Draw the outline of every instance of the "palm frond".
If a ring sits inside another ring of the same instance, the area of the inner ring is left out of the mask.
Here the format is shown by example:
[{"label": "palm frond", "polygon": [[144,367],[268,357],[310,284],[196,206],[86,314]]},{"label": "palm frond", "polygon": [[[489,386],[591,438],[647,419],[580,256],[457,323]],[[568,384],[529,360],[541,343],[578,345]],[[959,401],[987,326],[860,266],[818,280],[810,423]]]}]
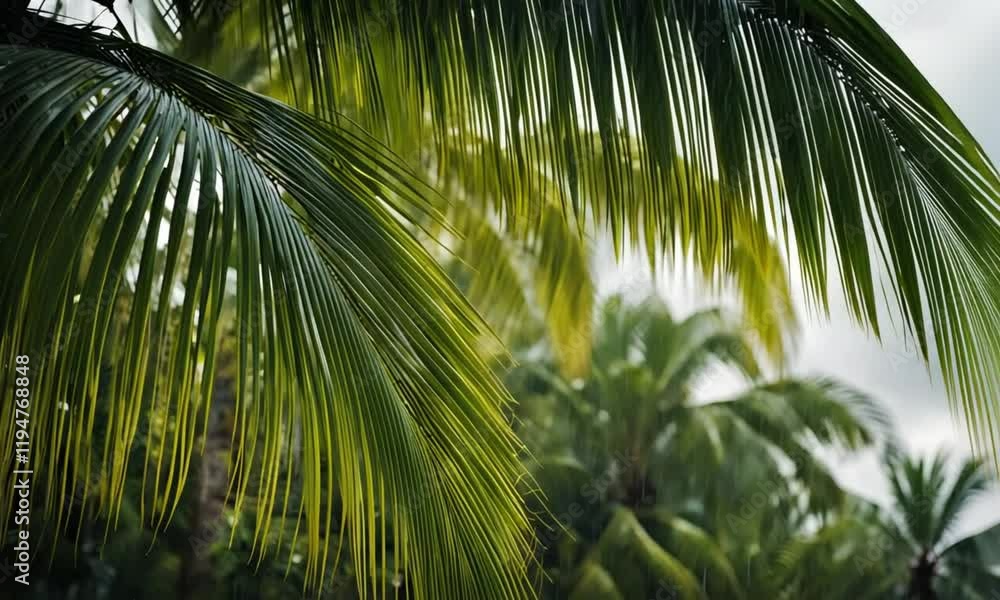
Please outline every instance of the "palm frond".
[{"label": "palm frond", "polygon": [[590,368],[591,340],[591,328],[595,291],[590,272],[589,253],[585,241],[554,205],[547,205],[543,211],[539,228],[529,243],[529,252],[535,259],[533,271],[535,290],[545,314],[548,337],[563,371],[570,376],[584,376]]},{"label": "palm frond", "polygon": [[[694,600],[706,597],[697,578],[681,560],[664,549],[648,533],[630,509],[618,507],[613,510],[613,516],[597,543],[591,550],[589,560],[602,565],[613,575],[619,570],[627,572],[638,567],[644,579],[652,583],[657,592],[673,595],[686,600]],[[649,589],[634,580],[621,580],[620,576],[615,578],[630,589],[642,590]]]},{"label": "palm frond", "polygon": [[[434,213],[426,189],[383,147],[347,128],[332,126],[140,46],[45,19],[30,48],[0,45],[0,89],[4,106],[16,100],[16,111],[4,127],[1,222],[17,223],[0,242],[8,260],[0,272],[0,355],[7,366],[20,354],[30,355],[35,397],[65,402],[36,402],[31,422],[35,463],[44,475],[45,510],[59,519],[65,496],[95,458],[109,482],[99,508],[112,516],[121,497],[126,463],[140,422],[157,409],[174,417],[146,456],[146,482],[154,490],[146,514],[161,526],[176,507],[208,401],[223,324],[219,310],[234,284],[239,339],[236,432],[232,484],[237,512],[255,495],[257,552],[269,551],[271,518],[296,519],[296,541],[307,548],[309,582],[321,584],[335,518],[343,523],[362,591],[381,593],[375,569],[390,544],[416,597],[522,597],[529,594],[524,557],[529,553],[528,523],[515,482],[524,474],[517,456],[520,446],[502,416],[510,398],[470,344],[486,327],[402,222],[414,213]],[[109,429],[96,432],[93,419],[98,389],[110,386]],[[15,426],[9,413],[0,422],[0,438],[12,444]],[[10,473],[4,472],[3,512],[12,510]],[[292,499],[287,488],[290,477],[302,478],[302,495]],[[325,496],[337,490],[337,504]]]},{"label": "palm frond", "polygon": [[710,572],[713,585],[718,585],[717,593],[728,598],[739,599],[745,597],[734,568],[714,537],[710,533],[693,523],[662,509],[651,509],[649,517],[659,529],[651,531],[651,535],[668,551],[682,560],[685,565],[697,572]]},{"label": "palm frond", "polygon": [[[735,242],[730,232],[752,219],[767,219],[787,249],[794,245],[811,301],[826,307],[831,266],[836,269],[851,312],[877,334],[882,330],[875,309],[883,288],[926,358],[934,344],[951,399],[963,409],[978,449],[997,456],[1000,386],[1000,178],[977,142],[900,49],[855,1],[662,0],[642,3],[569,0],[441,2],[260,0],[269,38],[298,78],[311,81],[314,109],[330,115],[343,96],[362,100],[362,123],[394,140],[394,123],[431,116],[436,141],[489,138],[492,144],[462,146],[477,151],[483,166],[512,164],[515,168],[496,170],[496,193],[512,220],[538,214],[523,203],[539,186],[538,170],[521,165],[544,162],[568,215],[593,219],[609,230],[617,248],[634,241],[661,250],[676,246],[709,256],[727,257]],[[604,174],[581,168],[594,159],[603,162]],[[303,48],[308,60],[291,60]]]},{"label": "palm frond", "polygon": [[[811,534],[793,537],[781,550],[778,565],[773,575],[784,598],[813,597],[822,596],[871,600],[894,597],[893,590],[906,575],[906,560],[895,560],[897,553],[906,551],[895,539],[882,536],[879,528],[878,513],[873,513],[851,501],[847,508],[856,510],[856,513],[845,512],[843,517]],[[877,561],[870,558],[877,549],[880,553]]]},{"label": "palm frond", "polygon": [[949,532],[956,524],[961,513],[978,494],[987,489],[991,481],[984,470],[982,465],[978,460],[970,459],[962,462],[957,474],[951,482],[950,489],[937,508],[936,526],[932,539],[942,541]]},{"label": "palm frond", "polygon": [[679,322],[672,322],[665,313],[650,313],[648,323],[639,332],[644,359],[656,378],[656,390],[675,398],[690,388],[696,376],[704,371],[713,361],[730,366],[752,380],[760,376],[760,368],[752,348],[746,338],[746,332],[721,310],[709,309],[694,313]]},{"label": "palm frond", "polygon": [[[940,552],[947,572],[943,575],[948,581],[941,587],[948,587],[949,583],[958,585],[958,588],[972,595],[973,590],[987,598],[1000,588],[1000,523],[960,540]],[[954,597],[963,597],[957,593]]]},{"label": "palm frond", "polygon": [[869,397],[846,385],[826,378],[785,380],[759,385],[733,398],[704,405],[709,409],[726,410],[738,416],[753,429],[770,439],[791,434],[798,436],[810,436],[824,443],[839,443],[843,448],[858,449],[891,435],[890,421],[886,412]]},{"label": "palm frond", "polygon": [[[529,240],[528,261],[533,267],[542,306],[546,308],[550,337],[564,366],[575,374],[585,374],[589,339],[589,314],[593,293],[587,269],[594,223],[584,223],[564,207],[559,183],[551,179],[551,171],[546,164],[531,163],[501,154],[505,161],[501,165],[483,164],[481,147],[490,146],[489,140],[472,140],[473,150],[465,146],[469,141],[454,135],[440,144],[445,155],[427,174],[450,197],[464,198],[460,211],[503,212],[506,200],[497,197],[498,181],[503,172],[536,171],[538,192],[529,198],[518,198],[515,203],[532,218],[510,220],[494,225],[508,240]],[[777,365],[782,365],[797,330],[797,318],[790,294],[788,275],[780,249],[770,240],[766,224],[759,219],[742,224],[731,233],[737,241],[728,257],[721,256],[717,249],[694,249],[696,270],[706,290],[715,293],[731,289],[740,303],[742,313],[760,345]],[[606,176],[605,162],[597,156],[577,167],[602,181]],[[654,273],[664,252],[671,259],[674,248],[660,248],[652,241],[644,245]],[[426,148],[405,146],[398,142],[394,147],[405,156],[421,156],[424,162],[429,159]],[[427,139],[432,133],[410,134],[408,140]],[[499,278],[487,285],[502,285]],[[693,244],[692,240],[681,240],[685,246]],[[483,273],[494,272],[487,265]]]},{"label": "palm frond", "polygon": [[896,509],[902,521],[902,528],[916,548],[934,548],[939,541],[933,536],[940,529],[936,522],[941,499],[945,495],[947,456],[940,452],[929,459],[903,456],[893,459],[886,467]]},{"label": "palm frond", "polygon": [[471,206],[463,202],[457,202],[450,207],[448,225],[453,228],[459,238],[454,245],[453,255],[445,258],[454,274],[453,279],[464,284],[463,288],[468,299],[495,329],[501,338],[508,340],[519,333],[532,332],[536,317],[524,280],[521,255],[516,243],[505,237],[489,219]]},{"label": "palm frond", "polygon": [[799,319],[792,299],[787,270],[783,256],[776,244],[765,242],[752,243],[743,240],[734,246],[728,264],[723,266],[722,273],[726,279],[719,283],[732,285],[741,305],[741,317],[757,342],[774,364],[782,368],[787,358],[791,355],[799,328]]},{"label": "palm frond", "polygon": [[869,446],[876,441],[892,440],[886,414],[868,397],[842,384],[824,379],[786,380],[756,386],[734,398],[691,407],[687,411],[701,411],[720,428],[729,427],[728,437],[747,436],[762,457],[774,452],[793,465],[792,476],[803,484],[812,510],[823,513],[840,507],[845,496],[832,474],[811,449],[815,442],[853,450]]},{"label": "palm frond", "polygon": [[580,567],[581,574],[575,587],[569,596],[570,600],[625,600],[618,589],[612,576],[600,565],[592,561],[589,561]]},{"label": "palm frond", "polygon": [[544,326],[546,338],[561,369],[569,376],[582,376],[589,370],[591,343],[591,322],[595,292],[590,269],[587,241],[554,206],[544,207],[540,229],[531,232],[506,230],[479,210],[472,199],[466,198],[461,202],[452,203],[448,211],[449,225],[460,239],[454,252],[460,271],[460,280],[469,280],[466,289],[469,299],[497,329],[501,337],[516,347],[521,339],[538,339],[538,322]]}]

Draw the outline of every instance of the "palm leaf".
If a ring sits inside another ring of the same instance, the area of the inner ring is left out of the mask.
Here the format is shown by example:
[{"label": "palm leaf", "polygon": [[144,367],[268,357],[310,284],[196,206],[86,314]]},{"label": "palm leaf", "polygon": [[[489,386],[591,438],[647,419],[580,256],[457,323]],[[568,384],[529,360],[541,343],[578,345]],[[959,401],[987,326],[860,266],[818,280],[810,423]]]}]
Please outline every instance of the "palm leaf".
[{"label": "palm leaf", "polygon": [[702,411],[706,413],[705,419],[731,429],[730,436],[742,435],[764,456],[776,451],[783,459],[792,461],[794,478],[804,484],[812,510],[824,512],[840,507],[844,493],[830,471],[812,450],[815,442],[855,450],[871,445],[877,440],[891,442],[891,430],[888,425],[888,417],[870,398],[842,384],[827,379],[801,380],[785,380],[756,386],[732,399],[713,402],[685,409],[689,411]]},{"label": "palm leaf", "polygon": [[569,376],[584,375],[589,368],[591,320],[595,292],[590,270],[587,242],[554,206],[543,208],[542,224],[539,230],[531,232],[505,230],[467,200],[450,206],[448,224],[460,238],[454,253],[462,270],[458,280],[468,279],[466,290],[469,299],[496,328],[500,336],[515,347],[535,341],[540,333],[538,323],[543,325],[554,354],[562,370]]},{"label": "palm leaf", "polygon": [[[455,249],[443,260],[455,274],[452,279],[463,283],[466,296],[496,330],[503,339],[510,340],[520,333],[531,332],[536,317],[533,313],[529,295],[525,287],[522,258],[515,243],[506,237],[489,221],[488,217],[466,203],[455,203],[450,207],[449,224],[456,232]],[[435,235],[435,243],[443,236]]]},{"label": "palm leaf", "polygon": [[[622,507],[617,507],[597,544],[591,550],[588,562],[593,561],[602,565],[614,577],[617,571],[628,572],[639,567],[645,579],[653,583],[659,594],[665,593],[675,595],[685,600],[693,600],[705,597],[697,578],[681,560],[664,549],[653,539],[630,510]],[[638,580],[621,581],[620,588],[626,586],[630,589],[646,589]]]},{"label": "palm leaf", "polygon": [[[963,410],[978,450],[1000,457],[995,445],[1000,419],[1000,205],[1000,178],[977,142],[889,36],[853,1],[815,0],[662,0],[644,3],[553,0],[442,2],[263,0],[244,4],[268,22],[264,30],[294,78],[311,82],[310,107],[329,115],[347,97],[360,109],[362,124],[384,133],[394,147],[406,133],[393,125],[429,114],[441,149],[455,136],[495,173],[495,193],[512,219],[533,219],[537,212],[523,201],[544,185],[530,164],[543,163],[568,215],[594,219],[609,230],[617,249],[635,241],[660,250],[677,247],[697,255],[727,257],[737,242],[730,233],[754,219],[767,219],[788,250],[794,245],[810,299],[825,308],[834,264],[852,314],[878,334],[882,329],[875,309],[883,288],[926,358],[936,345],[949,395]],[[583,168],[596,159],[604,165],[603,173]],[[466,142],[485,137],[494,143],[477,145]]]},{"label": "palm leaf", "polygon": [[943,529],[937,525],[938,509],[946,492],[946,478],[947,456],[940,452],[930,459],[902,457],[891,457],[887,465],[888,477],[897,511],[901,520],[902,529],[916,548],[932,549],[941,541],[934,537],[936,532]]},{"label": "palm leaf", "polygon": [[790,434],[796,436],[810,436],[826,444],[836,443],[847,449],[858,449],[891,435],[891,426],[888,414],[869,397],[846,385],[827,378],[785,380],[759,385],[733,398],[704,405],[704,409],[730,412],[764,437],[774,442]]},{"label": "palm leaf", "polygon": [[592,561],[589,561],[580,567],[581,573],[577,583],[569,597],[572,600],[625,600],[616,585],[612,576],[600,565]]},{"label": "palm leaf", "polygon": [[731,366],[742,374],[752,379],[760,376],[760,368],[752,348],[746,338],[745,331],[720,309],[709,309],[694,313],[679,322],[673,322],[666,313],[651,313],[648,324],[642,334],[642,347],[646,363],[656,376],[656,390],[668,397],[679,397],[694,383],[693,379],[704,372],[713,361]]},{"label": "palm leaf", "polygon": [[[941,552],[941,558],[946,568],[945,581],[939,586],[946,589],[954,587],[972,597],[974,591],[986,599],[1000,588],[1000,525],[995,525],[956,542]],[[958,598],[963,596],[957,592],[952,595],[942,594],[946,597]]]},{"label": "palm leaf", "polygon": [[[377,566],[390,545],[418,597],[519,597],[526,593],[527,522],[515,483],[523,472],[516,454],[520,447],[501,415],[510,398],[469,344],[485,327],[399,219],[417,212],[433,212],[419,183],[382,147],[348,129],[328,125],[143,47],[44,19],[31,48],[0,45],[0,83],[3,105],[20,98],[5,131],[3,187],[11,192],[0,205],[3,223],[18,223],[0,243],[10,259],[0,271],[0,355],[7,366],[21,353],[30,355],[36,399],[65,399],[65,405],[39,401],[32,416],[33,462],[45,476],[46,511],[61,517],[65,494],[94,456],[111,482],[100,507],[111,514],[121,499],[125,465],[139,422],[152,411],[167,410],[176,426],[146,457],[147,482],[154,492],[146,515],[163,525],[176,507],[210,394],[217,343],[226,326],[219,314],[229,286],[235,284],[239,343],[238,406],[232,486],[238,512],[252,494],[258,503],[257,552],[267,552],[272,514],[297,520],[296,542],[307,546],[309,583],[321,584],[334,518],[344,523],[363,593],[376,587]],[[103,434],[94,430],[93,416],[98,387],[111,385],[110,426]],[[14,423],[6,416],[0,424],[0,439],[13,442]],[[301,477],[302,498],[291,502],[286,482]],[[336,489],[342,499],[339,515],[324,496]],[[7,514],[13,503],[8,484],[0,500]],[[100,369],[111,366],[110,383],[101,384]]]},{"label": "palm leaf", "polygon": [[906,577],[905,561],[894,560],[902,549],[895,538],[885,538],[880,535],[877,513],[852,501],[846,508],[857,512],[845,512],[840,518],[809,535],[800,535],[792,538],[780,549],[780,558],[772,576],[783,591],[782,597],[789,598],[825,596],[839,598],[878,599],[894,597],[893,588]]},{"label": "palm leaf", "polygon": [[650,533],[665,549],[683,561],[689,568],[700,572],[704,570],[710,571],[713,582],[720,582],[720,593],[729,598],[739,599],[745,597],[734,569],[725,553],[711,534],[693,523],[662,509],[652,509],[649,516],[658,527]]},{"label": "palm leaf", "polygon": [[961,513],[978,494],[988,488],[991,482],[979,461],[969,459],[963,462],[953,480],[949,491],[940,504],[936,518],[936,527],[932,539],[941,542],[957,522]]}]

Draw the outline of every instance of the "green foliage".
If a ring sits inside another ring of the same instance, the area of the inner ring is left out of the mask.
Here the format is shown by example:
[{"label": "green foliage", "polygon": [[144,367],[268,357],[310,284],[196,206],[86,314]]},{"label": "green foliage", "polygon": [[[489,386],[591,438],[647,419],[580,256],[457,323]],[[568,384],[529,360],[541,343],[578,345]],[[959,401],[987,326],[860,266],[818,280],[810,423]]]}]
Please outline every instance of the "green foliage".
[{"label": "green foliage", "polygon": [[987,598],[1000,587],[1000,523],[978,533],[959,539],[954,538],[953,530],[960,516],[974,498],[994,482],[979,461],[968,459],[961,461],[952,474],[947,455],[938,454],[928,459],[893,455],[888,456],[886,465],[895,503],[892,511],[885,518],[887,530],[897,533],[901,551],[886,558],[910,567],[908,592],[919,598],[926,598],[929,590],[933,589],[938,597],[946,600],[962,598]]},{"label": "green foliage", "polygon": [[[456,252],[476,274],[465,289],[501,328],[524,312],[540,312],[558,365],[530,389],[561,398],[572,413],[544,446],[572,448],[589,473],[607,466],[599,453],[575,445],[584,431],[607,448],[623,440],[629,475],[619,499],[636,509],[647,489],[697,488],[700,475],[653,481],[695,457],[720,474],[732,453],[763,452],[772,458],[730,475],[739,487],[795,469],[775,502],[809,498],[803,513],[831,515],[843,499],[808,443],[866,444],[871,407],[863,398],[829,381],[758,383],[754,342],[779,357],[788,351],[780,323],[792,322],[783,261],[794,249],[812,302],[826,308],[832,263],[853,314],[877,334],[876,290],[883,289],[926,357],[935,345],[949,391],[962,407],[978,449],[996,455],[1000,361],[1000,178],[974,139],[888,36],[853,1],[747,2],[732,0],[442,2],[253,0],[230,3],[156,0],[145,14],[160,51],[132,42],[121,25],[112,34],[14,4],[0,11],[0,106],[2,113],[0,236],[0,365],[28,353],[34,380],[36,402],[31,425],[45,515],[64,528],[65,489],[102,474],[91,509],[108,524],[123,517],[137,447],[142,450],[138,517],[159,533],[177,514],[205,426],[222,340],[236,332],[236,401],[230,488],[238,531],[252,518],[252,555],[260,558],[289,523],[305,548],[303,582],[314,587],[349,563],[362,596],[391,591],[386,564],[403,573],[417,598],[528,596],[529,521],[517,487],[530,479],[519,459],[522,448],[505,419],[512,400],[482,357],[493,333],[427,250],[424,233],[465,235]],[[745,340],[718,314],[706,313],[677,324],[654,306],[655,320],[619,311],[643,331],[591,331],[586,320],[593,303],[583,231],[608,232],[617,252],[642,247],[652,264],[676,252],[692,260],[706,279],[738,288],[758,340]],[[694,595],[682,562],[646,530],[645,515],[604,511],[608,548],[633,547],[642,563]],[[686,393],[695,374],[714,359],[737,365],[756,386],[742,400],[701,406]],[[582,572],[610,594],[657,593],[659,589],[620,589],[624,565]],[[0,477],[0,512],[11,512],[10,474]],[[439,197],[457,178],[465,208]],[[13,441],[9,412],[0,419],[0,440]],[[707,551],[721,584],[729,585],[716,551]],[[527,255],[531,273],[520,273],[514,252]],[[763,525],[762,516],[742,521],[740,532]]]},{"label": "green foliage", "polygon": [[[542,0],[450,2],[250,0],[237,4],[213,30],[218,10],[193,2],[189,10],[171,10],[169,41],[200,57],[233,35],[193,36],[190,30],[228,31],[237,23],[252,47],[275,52],[244,52],[236,57],[256,56],[268,70],[266,91],[333,120],[356,120],[404,157],[419,156],[445,188],[452,178],[514,229],[540,231],[547,206],[557,207],[571,225],[591,222],[611,235],[616,250],[643,246],[653,263],[664,253],[683,252],[708,274],[744,272],[749,264],[768,272],[769,234],[775,234],[786,255],[796,253],[810,302],[826,309],[832,280],[839,281],[853,315],[878,335],[881,329],[875,306],[884,298],[926,358],[934,345],[953,404],[965,414],[978,451],[997,457],[999,330],[1000,178],[974,138],[896,44],[855,1],[656,0],[649,2]],[[764,305],[766,288],[746,288],[748,304]]]},{"label": "green foliage", "polygon": [[[358,579],[363,588],[384,587],[375,573],[389,538],[405,548],[401,561],[423,595],[519,596],[526,587],[527,521],[514,483],[522,477],[517,444],[500,411],[510,398],[470,344],[486,327],[400,220],[398,208],[432,210],[420,194],[430,194],[389,152],[350,128],[335,128],[149,49],[41,17],[33,48],[0,46],[0,86],[26,97],[5,130],[3,186],[10,191],[0,208],[5,223],[20,223],[0,243],[12,258],[0,272],[0,351],[6,365],[19,353],[31,356],[37,399],[65,398],[67,413],[51,402],[37,402],[32,417],[34,459],[52,502],[44,508],[57,522],[63,508],[55,490],[88,475],[77,470],[97,456],[110,483],[99,507],[109,517],[121,504],[127,460],[140,421],[152,417],[151,436],[167,422],[154,420],[158,410],[176,416],[177,435],[159,436],[159,449],[146,454],[144,476],[156,489],[140,513],[161,528],[176,510],[210,398],[224,301],[235,284],[237,360],[233,494],[239,515],[251,484],[261,505],[254,530],[264,552],[274,521],[300,518],[309,585],[321,586],[334,522],[343,522],[353,563],[367,566],[373,577]],[[111,368],[110,417],[107,431],[94,431],[100,367]],[[336,513],[322,498],[334,488],[345,500]],[[290,477],[301,478],[303,493],[292,503],[288,493]],[[5,414],[0,437],[12,440],[14,422]],[[0,502],[9,512],[12,487],[6,484]]]},{"label": "green foliage", "polygon": [[[1000,177],[974,138],[886,32],[854,1],[653,0],[649,2],[544,0],[445,2],[262,0],[245,4],[277,52],[276,62],[301,106],[334,119],[343,109],[405,156],[427,137],[412,133],[430,115],[437,167],[445,171],[457,148],[463,165],[477,163],[491,201],[516,226],[539,229],[543,204],[532,200],[552,194],[569,221],[592,220],[609,233],[617,249],[643,244],[652,257],[678,248],[701,265],[729,264],[741,229],[756,219],[766,223],[788,253],[795,252],[812,303],[826,309],[834,268],[852,314],[876,334],[881,330],[876,307],[884,296],[926,358],[934,345],[954,405],[963,409],[979,451],[995,455],[1000,391],[1000,243]],[[763,257],[765,237],[757,236],[749,247],[753,255]]]},{"label": "green foliage", "polygon": [[[808,535],[811,520],[834,520],[846,506],[847,498],[814,452],[819,445],[857,450],[887,437],[890,426],[884,412],[866,396],[839,383],[823,379],[764,382],[746,333],[718,310],[703,311],[677,322],[662,303],[652,299],[633,306],[616,296],[597,309],[589,377],[568,379],[549,361],[525,361],[510,375],[510,384],[519,400],[519,430],[534,458],[528,462],[551,516],[537,522],[544,549],[540,561],[554,583],[548,594],[571,593],[570,597],[649,598],[660,592],[670,597],[766,597],[795,587],[767,575],[778,566],[786,546]],[[709,401],[694,394],[710,367],[722,362],[744,376],[750,388],[732,399]],[[746,575],[734,565],[753,565],[753,575]]]}]

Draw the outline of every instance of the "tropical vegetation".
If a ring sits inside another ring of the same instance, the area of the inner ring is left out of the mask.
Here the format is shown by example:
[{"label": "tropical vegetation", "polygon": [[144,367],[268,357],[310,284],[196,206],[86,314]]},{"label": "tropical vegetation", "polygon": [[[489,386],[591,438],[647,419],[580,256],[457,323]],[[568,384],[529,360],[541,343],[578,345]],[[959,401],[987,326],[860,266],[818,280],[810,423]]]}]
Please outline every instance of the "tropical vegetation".
[{"label": "tropical vegetation", "polygon": [[[825,378],[767,380],[757,362],[751,330],[724,310],[710,308],[676,320],[663,302],[653,297],[635,305],[616,295],[601,304],[596,312],[590,373],[584,378],[565,376],[547,338],[518,349],[519,362],[504,378],[518,401],[514,428],[529,450],[522,459],[531,475],[522,485],[537,540],[533,591],[542,599],[707,598],[808,598],[902,600],[989,598],[1000,582],[1000,522],[972,535],[956,535],[956,527],[975,496],[995,484],[980,461],[949,462],[944,454],[925,459],[900,452],[887,416],[878,403],[847,385]],[[300,596],[306,577],[303,556],[287,543],[294,534],[291,522],[278,533],[277,552],[257,554],[251,524],[237,520],[231,499],[213,517],[203,504],[212,479],[203,476],[211,457],[195,465],[197,487],[182,499],[176,519],[158,541],[156,529],[138,519],[142,490],[134,485],[127,491],[118,528],[104,522],[84,522],[65,533],[35,597],[105,600],[143,592],[143,597],[264,599]],[[851,454],[863,449],[882,449],[892,500],[881,505],[844,490],[827,468],[830,452]],[[339,600],[360,598],[359,571],[349,557],[326,564],[331,574],[318,597]],[[414,592],[392,559],[378,565],[379,575],[405,599]],[[715,400],[710,393],[726,371],[740,378],[747,387]],[[84,496],[76,496],[69,519],[82,519]],[[150,579],[158,582],[155,593],[146,591]],[[256,503],[247,512],[267,509]]]},{"label": "tropical vegetation", "polygon": [[[16,356],[30,359],[32,464],[37,474],[35,511],[57,537],[92,520],[105,527],[141,522],[159,540],[193,503],[230,516],[259,565],[283,552],[308,588],[323,589],[345,569],[361,597],[404,589],[417,598],[520,598],[533,594],[535,535],[529,432],[510,425],[516,407],[495,358],[540,334],[510,325],[533,315],[549,341],[548,369],[599,400],[600,341],[592,336],[588,238],[606,239],[617,256],[640,250],[652,269],[677,256],[713,285],[735,285],[757,343],[779,364],[787,351],[786,264],[793,256],[810,304],[824,311],[838,292],[860,324],[879,336],[882,301],[928,360],[935,356],[954,407],[961,409],[976,451],[996,460],[1000,403],[1000,176],[974,138],[894,42],[854,1],[661,0],[641,3],[570,0],[440,2],[271,0],[81,0],[73,3],[15,0],[0,8],[0,190],[0,364],[0,387],[9,398]],[[759,452],[764,471],[804,456],[802,436],[858,447],[873,437],[867,425],[851,422],[858,395],[831,381],[761,381],[750,353],[712,347],[706,355],[731,361],[749,377],[748,397],[719,407],[694,406],[685,391],[687,375],[664,361],[684,360],[686,349],[662,344],[643,366],[626,361],[608,384],[651,401],[626,454],[657,465],[632,464],[621,510],[604,503],[626,536],[641,540],[643,490],[663,490],[660,443],[715,464],[728,452]],[[790,477],[791,502],[807,497],[802,532],[831,511],[819,462]],[[664,316],[661,325],[681,337],[718,319],[705,314],[686,326]],[[0,514],[12,514],[12,473],[0,472]],[[0,415],[0,440],[12,448],[17,424],[9,410]],[[599,556],[560,575],[601,578]],[[669,504],[670,516],[710,533],[708,524]],[[199,474],[206,464],[228,473],[221,490]],[[80,8],[94,6],[108,18],[96,23],[80,18]],[[693,473],[671,485],[695,487],[706,481]],[[807,401],[826,407],[818,416],[797,410]],[[741,431],[727,449],[716,432]],[[201,498],[191,500],[191,480],[200,481]],[[15,533],[5,515],[0,540]]]},{"label": "tropical vegetation", "polygon": [[[793,594],[792,584],[772,575],[787,544],[808,532],[808,526],[836,519],[848,499],[816,452],[823,445],[854,451],[892,437],[888,418],[871,399],[841,383],[824,379],[764,380],[744,327],[713,308],[676,321],[662,302],[652,299],[636,306],[614,296],[599,309],[589,377],[567,380],[547,361],[526,363],[511,373],[511,388],[520,401],[519,432],[531,451],[533,480],[539,482],[541,503],[534,511],[556,517],[539,522],[539,538],[547,542],[540,562],[554,583],[550,598],[650,598],[664,592],[664,597],[763,598]],[[697,396],[705,378],[719,377],[716,367],[724,364],[741,375],[749,387],[729,397],[715,400]]]},{"label": "tropical vegetation", "polygon": [[880,520],[884,532],[875,554],[887,576],[905,582],[905,597],[920,600],[960,598],[989,598],[1000,590],[1000,523],[972,535],[958,536],[955,530],[964,511],[968,509],[973,499],[994,483],[979,461],[971,459],[962,460],[954,470],[946,454],[938,454],[931,457],[888,456],[886,469],[889,474],[894,504]]}]

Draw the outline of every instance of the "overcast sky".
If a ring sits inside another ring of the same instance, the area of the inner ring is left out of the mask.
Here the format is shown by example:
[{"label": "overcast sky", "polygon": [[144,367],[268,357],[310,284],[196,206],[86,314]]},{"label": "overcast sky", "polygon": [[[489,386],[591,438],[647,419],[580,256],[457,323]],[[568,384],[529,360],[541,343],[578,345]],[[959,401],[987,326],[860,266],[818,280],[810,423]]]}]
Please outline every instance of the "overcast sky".
[{"label": "overcast sky", "polygon": [[[839,297],[833,304],[830,320],[804,315],[805,324],[791,370],[798,375],[832,375],[863,390],[882,402],[892,413],[904,445],[913,453],[930,453],[943,447],[957,456],[969,453],[970,446],[963,426],[952,419],[939,377],[933,376],[900,335],[889,332],[880,344],[851,322]],[[1000,41],[995,36],[995,26],[1000,23],[1000,3],[980,0],[861,0],[862,5],[885,27],[967,125],[996,164],[1000,164],[1000,119],[995,108],[1000,99],[1000,71],[995,64],[1000,52]],[[835,460],[834,469],[844,485],[870,498],[885,502],[888,498],[888,489],[873,453],[863,457]],[[969,533],[1000,520],[1000,491],[980,497],[956,533]],[[645,262],[633,259],[618,268],[606,257],[601,259],[602,292],[636,284]],[[682,278],[661,280],[660,289],[677,312],[686,312],[703,303],[696,298],[701,293]],[[720,381],[716,387],[724,392],[729,385]]]}]

